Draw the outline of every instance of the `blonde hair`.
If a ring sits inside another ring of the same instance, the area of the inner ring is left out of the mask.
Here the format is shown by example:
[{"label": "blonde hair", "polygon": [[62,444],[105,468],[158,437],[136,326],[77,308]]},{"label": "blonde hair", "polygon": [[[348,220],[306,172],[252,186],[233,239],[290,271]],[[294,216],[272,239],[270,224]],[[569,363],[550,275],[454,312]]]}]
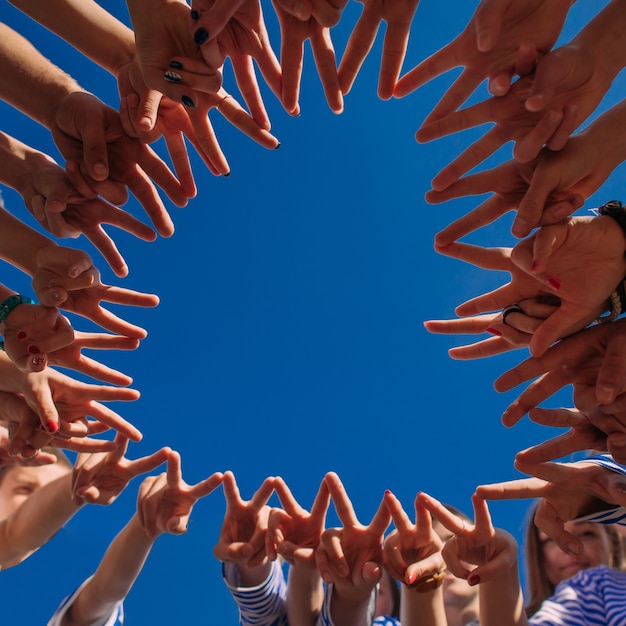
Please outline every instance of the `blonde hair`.
[{"label": "blonde hair", "polygon": [[[526,583],[528,599],[526,610],[528,616],[533,615],[540,607],[544,600],[552,596],[556,587],[548,580],[545,568],[544,556],[538,530],[533,520],[539,501],[538,501],[529,509],[529,516],[526,526],[524,545],[524,551],[526,571]],[[626,571],[626,546],[623,538],[613,526],[597,524],[602,529],[606,535],[609,545],[609,560],[607,566]]]}]

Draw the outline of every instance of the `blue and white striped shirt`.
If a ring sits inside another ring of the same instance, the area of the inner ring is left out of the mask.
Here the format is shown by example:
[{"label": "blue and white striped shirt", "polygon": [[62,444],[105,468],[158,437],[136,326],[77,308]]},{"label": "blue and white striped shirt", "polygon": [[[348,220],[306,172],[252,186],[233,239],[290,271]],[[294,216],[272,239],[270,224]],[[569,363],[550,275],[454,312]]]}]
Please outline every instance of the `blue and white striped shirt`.
[{"label": "blue and white striped shirt", "polygon": [[580,571],[574,576],[558,585],[553,596],[545,601],[540,608],[529,620],[530,626],[626,626],[626,572],[602,565],[597,567]]},{"label": "blue and white striped shirt", "polygon": [[278,561],[273,561],[268,579],[258,586],[250,587],[241,587],[238,566],[232,563],[223,563],[222,568],[223,579],[230,591],[238,607],[240,615],[240,625],[245,626],[288,626],[285,603],[287,590],[287,586],[282,569]]}]

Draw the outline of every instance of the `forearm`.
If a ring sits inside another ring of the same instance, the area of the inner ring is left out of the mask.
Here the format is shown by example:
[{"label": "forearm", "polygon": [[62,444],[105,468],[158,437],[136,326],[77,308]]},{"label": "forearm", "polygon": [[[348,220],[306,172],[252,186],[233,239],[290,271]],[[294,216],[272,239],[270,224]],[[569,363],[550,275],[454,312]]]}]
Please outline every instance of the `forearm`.
[{"label": "forearm", "polygon": [[14,363],[9,358],[4,351],[0,351],[0,391],[15,393],[21,393],[23,389],[24,374],[18,370]]},{"label": "forearm", "polygon": [[324,594],[321,577],[317,569],[296,564],[290,566],[287,593],[287,615],[290,626],[314,626],[321,609]]},{"label": "forearm", "polygon": [[337,626],[366,626],[371,624],[374,616],[373,611],[376,601],[376,588],[372,589],[367,596],[362,589],[354,593],[339,589],[335,584],[326,588],[326,598],[320,614],[321,620],[318,619],[318,624]]},{"label": "forearm", "polygon": [[45,485],[29,496],[15,512],[0,522],[0,564],[3,569],[19,564],[51,538],[73,515],[81,507],[72,503],[70,490],[71,472]]},{"label": "forearm", "polygon": [[0,258],[10,263],[32,277],[37,270],[36,260],[39,249],[57,245],[54,241],[31,228],[12,215],[4,209],[0,208],[0,232],[4,233],[0,240]]},{"label": "forearm", "polygon": [[519,581],[517,561],[514,566],[489,581],[480,583],[479,590],[480,626],[527,626],[528,622],[524,608],[523,596]]},{"label": "forearm", "polygon": [[10,0],[11,3],[35,20],[62,38],[92,60],[115,76],[119,67],[129,62],[134,54],[134,36],[132,30],[126,26],[92,0],[48,0],[44,1],[24,0]]},{"label": "forearm", "polygon": [[155,540],[148,537],[139,522],[136,513],[126,526],[111,543],[95,573],[75,598],[68,612],[73,626],[79,626],[97,623],[108,617],[118,603],[125,598],[143,567]]},{"label": "forearm", "polygon": [[447,626],[447,621],[443,597],[443,591],[442,587],[423,593],[418,592],[402,584],[401,595],[401,606],[400,619],[402,626]]},{"label": "forearm", "polygon": [[583,142],[585,154],[596,163],[601,163],[603,172],[608,176],[618,166],[626,160],[626,99],[610,108],[596,119],[583,131],[574,137],[573,140]]},{"label": "forearm", "polygon": [[615,77],[626,64],[626,60],[623,54],[624,45],[626,45],[626,0],[612,0],[574,39],[571,43],[582,46],[594,56],[594,72],[601,73],[603,77],[610,84]]},{"label": "forearm", "polygon": [[50,129],[58,104],[68,95],[76,91],[84,91],[76,81],[45,58],[23,37],[4,24],[0,24],[0,62],[3,68],[0,84],[0,97],[46,127]]}]

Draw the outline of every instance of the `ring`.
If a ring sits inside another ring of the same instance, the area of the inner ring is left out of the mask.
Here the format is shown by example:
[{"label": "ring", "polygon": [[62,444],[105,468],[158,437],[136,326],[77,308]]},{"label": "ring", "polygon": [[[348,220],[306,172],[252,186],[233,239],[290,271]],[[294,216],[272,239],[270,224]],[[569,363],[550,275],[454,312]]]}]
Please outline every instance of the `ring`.
[{"label": "ring", "polygon": [[219,112],[220,107],[226,99],[231,98],[233,97],[229,94],[227,94],[222,98],[218,104],[217,103],[216,110],[218,110]]},{"label": "ring", "polygon": [[454,534],[455,538],[457,536],[459,536],[465,532],[466,528],[466,523],[464,519],[462,521],[462,526],[461,530],[455,533]]},{"label": "ring", "polygon": [[509,315],[515,313],[519,313],[525,315],[524,310],[517,304],[513,304],[506,307],[502,310],[502,323],[507,324],[506,319]]}]

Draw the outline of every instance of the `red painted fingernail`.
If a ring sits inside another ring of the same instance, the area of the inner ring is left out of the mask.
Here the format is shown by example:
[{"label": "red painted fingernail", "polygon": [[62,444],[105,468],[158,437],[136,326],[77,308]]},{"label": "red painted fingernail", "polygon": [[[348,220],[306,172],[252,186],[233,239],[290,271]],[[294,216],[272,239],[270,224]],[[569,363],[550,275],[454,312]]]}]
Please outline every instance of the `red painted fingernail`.
[{"label": "red painted fingernail", "polygon": [[468,582],[470,586],[474,586],[480,583],[480,577],[477,575],[472,575],[468,578]]},{"label": "red painted fingernail", "polygon": [[17,333],[17,339],[22,340],[24,340],[27,336],[26,332],[22,331],[21,331]]},{"label": "red painted fingernail", "polygon": [[561,286],[561,281],[556,278],[550,278],[546,280],[549,286],[556,290],[560,290]]},{"label": "red painted fingernail", "polygon": [[494,335],[498,336],[502,336],[502,334],[501,332],[490,327],[488,327],[487,329],[486,327],[486,332],[488,332]]},{"label": "red painted fingernail", "polygon": [[28,352],[31,354],[38,354],[41,352],[37,346],[31,345],[29,346],[28,347]]},{"label": "red painted fingernail", "polygon": [[59,428],[59,424],[51,420],[48,420],[46,424],[46,427],[49,433],[55,433]]},{"label": "red painted fingernail", "polygon": [[408,577],[407,580],[409,585],[414,583],[417,578],[417,576],[415,573],[411,573]]},{"label": "red painted fingernail", "polygon": [[388,488],[386,491],[385,489],[385,495],[391,494],[391,492]]}]

